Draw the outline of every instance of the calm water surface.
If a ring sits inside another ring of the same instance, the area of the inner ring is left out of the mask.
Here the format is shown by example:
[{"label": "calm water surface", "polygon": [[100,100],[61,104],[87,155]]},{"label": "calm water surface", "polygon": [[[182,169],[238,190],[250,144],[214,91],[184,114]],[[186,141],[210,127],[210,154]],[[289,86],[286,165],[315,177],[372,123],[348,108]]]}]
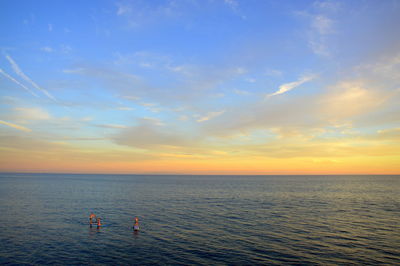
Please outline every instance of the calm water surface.
[{"label": "calm water surface", "polygon": [[[0,265],[24,265],[62,264],[73,265],[89,264],[102,265],[137,265],[164,264],[229,265],[284,264],[329,265],[370,264],[400,265],[400,176],[165,176],[109,175],[27,174],[0,174]],[[92,210],[107,226],[100,229],[88,227],[88,216]],[[136,215],[140,218],[141,231],[136,235],[132,230],[133,219]]]}]

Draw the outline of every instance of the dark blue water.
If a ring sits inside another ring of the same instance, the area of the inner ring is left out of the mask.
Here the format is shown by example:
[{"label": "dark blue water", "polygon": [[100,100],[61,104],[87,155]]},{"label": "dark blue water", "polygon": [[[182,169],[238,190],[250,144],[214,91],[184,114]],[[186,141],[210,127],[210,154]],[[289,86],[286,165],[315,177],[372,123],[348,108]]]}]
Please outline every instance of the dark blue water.
[{"label": "dark blue water", "polygon": [[[105,265],[192,264],[214,265],[297,264],[345,265],[352,264],[400,264],[400,176],[158,176],[35,174],[0,174],[0,265],[85,264]],[[100,229],[88,227],[88,217],[92,210],[108,226]],[[140,218],[141,231],[136,235],[132,230],[133,219],[136,215]]]}]

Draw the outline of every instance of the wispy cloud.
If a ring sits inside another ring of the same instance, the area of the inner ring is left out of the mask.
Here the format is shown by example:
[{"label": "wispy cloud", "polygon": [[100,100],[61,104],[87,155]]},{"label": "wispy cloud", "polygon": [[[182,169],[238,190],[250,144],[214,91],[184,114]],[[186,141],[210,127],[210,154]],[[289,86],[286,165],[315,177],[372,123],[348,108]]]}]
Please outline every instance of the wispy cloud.
[{"label": "wispy cloud", "polygon": [[134,96],[122,96],[122,98],[132,101],[135,101],[140,100],[140,97]]},{"label": "wispy cloud", "polygon": [[[388,124],[397,126],[399,119],[398,104],[400,97],[398,86],[400,79],[399,72],[400,60],[396,56],[371,60],[371,64],[363,64],[355,69],[349,68],[345,70],[349,78],[336,80],[331,83],[322,79],[318,81],[319,90],[306,95],[298,95],[294,93],[284,101],[263,101],[239,104],[229,109],[222,119],[216,119],[202,125],[205,132],[212,136],[230,137],[260,129],[270,130],[274,128],[281,128],[279,135],[285,135],[280,132],[297,132],[306,136],[312,136],[309,129],[328,129],[339,124],[353,124],[355,129],[351,131],[358,130],[357,126],[365,127],[383,127]],[[291,83],[284,84],[274,93],[287,91],[312,78],[306,77]],[[327,138],[328,134],[319,138]]]},{"label": "wispy cloud", "polygon": [[268,94],[267,97],[269,97],[285,93],[305,83],[314,79],[315,77],[316,76],[308,75],[310,76],[305,76],[296,81],[288,83],[282,84],[277,91],[271,94]]},{"label": "wispy cloud", "polygon": [[241,15],[241,10],[239,10],[239,5],[238,1],[234,0],[224,0],[224,4],[228,6],[235,14],[240,16],[242,19],[246,19],[246,16],[242,14]]},{"label": "wispy cloud", "polygon": [[309,46],[316,55],[324,56],[327,57],[331,55],[331,53],[328,45],[327,36],[334,32],[333,24],[334,26],[334,21],[327,16],[323,14],[318,14],[311,17],[311,30],[309,34],[309,40],[308,42]]},{"label": "wispy cloud", "polygon": [[315,38],[310,38],[309,42],[308,43],[309,47],[310,47],[314,54],[321,56],[328,57],[331,55],[327,46],[324,42],[320,40],[316,40]]},{"label": "wispy cloud", "polygon": [[34,93],[34,92],[24,85],[22,84],[18,81],[9,75],[1,69],[0,68],[0,73],[4,75],[4,76],[12,81],[16,84],[20,86],[31,94],[36,97],[40,97],[38,95]]},{"label": "wispy cloud", "polygon": [[19,118],[17,119],[27,121],[38,120],[47,120],[51,119],[51,117],[49,113],[45,110],[41,108],[37,107],[30,108],[22,107],[16,107],[18,108],[14,108],[14,110],[16,113],[16,118]]},{"label": "wispy cloud", "polygon": [[53,48],[52,48],[48,46],[44,46],[46,47],[42,47],[41,50],[45,52],[50,53],[54,51]]},{"label": "wispy cloud", "polygon": [[337,11],[341,6],[341,3],[336,1],[315,1],[313,4],[314,7],[318,9],[326,11],[333,12]]},{"label": "wispy cloud", "polygon": [[250,95],[251,93],[250,92],[243,90],[235,89],[233,90],[235,94],[242,95]]},{"label": "wispy cloud", "polygon": [[98,127],[106,128],[119,129],[124,129],[128,127],[124,125],[114,124],[101,124],[99,125],[95,125]]},{"label": "wispy cloud", "polygon": [[155,2],[145,1],[121,1],[116,4],[116,15],[125,18],[127,23],[128,28],[136,28],[146,24],[159,23],[163,20],[168,19],[176,19],[184,15],[184,10],[185,6],[195,7],[195,5],[189,1],[164,1],[163,3],[157,4]]},{"label": "wispy cloud", "polygon": [[377,133],[379,133],[375,136],[372,137],[376,139],[391,140],[396,140],[396,141],[400,140],[400,128],[389,128],[391,129],[378,130]]},{"label": "wispy cloud", "polygon": [[198,122],[204,122],[214,118],[221,115],[226,111],[224,110],[221,111],[213,112],[206,113],[208,114],[204,116],[199,118],[197,121]]},{"label": "wispy cloud", "polygon": [[143,117],[141,120],[141,122],[149,123],[149,124],[157,126],[165,126],[165,125],[160,119],[151,117]]},{"label": "wispy cloud", "polygon": [[146,107],[153,107],[157,105],[156,103],[140,103],[141,106]]},{"label": "wispy cloud", "polygon": [[15,73],[23,79],[29,83],[35,88],[40,91],[48,97],[54,101],[56,101],[56,99],[46,90],[42,88],[41,88],[33,81],[27,76],[25,74],[19,67],[15,61],[8,55],[5,56],[10,63]]},{"label": "wispy cloud", "polygon": [[139,121],[138,125],[124,129],[123,129],[117,134],[113,137],[114,141],[118,144],[123,145],[146,149],[152,148],[171,147],[181,147],[187,145],[189,140],[188,135],[178,131],[176,128],[168,127],[163,124],[161,124],[156,119],[148,118],[144,118]]},{"label": "wispy cloud", "polygon": [[[117,53],[117,61],[114,63],[119,66],[123,65],[131,67],[133,64],[136,69],[135,73],[143,73],[141,63],[145,62],[151,66],[151,71],[168,78],[167,82],[160,83],[146,77],[147,74],[141,74],[140,79],[135,82],[137,86],[132,86],[132,82],[127,80],[126,77],[122,77],[117,80],[112,82],[112,88],[117,88],[116,84],[127,83],[120,87],[130,88],[129,93],[125,92],[126,94],[141,98],[155,101],[159,104],[174,104],[178,101],[195,102],[204,97],[210,97],[210,95],[216,95],[216,90],[217,86],[225,82],[230,81],[249,72],[245,67],[238,65],[233,66],[224,64],[218,65],[193,64],[192,62],[183,62],[168,55],[142,51],[126,55]],[[176,93],[170,93],[172,86]],[[102,75],[102,79],[108,76]],[[68,72],[73,72],[69,69]],[[131,100],[138,100],[134,98]]]},{"label": "wispy cloud", "polygon": [[255,83],[257,80],[254,78],[247,78],[244,80],[250,83]]},{"label": "wispy cloud", "polygon": [[65,69],[64,68],[63,73],[70,74],[81,74],[85,73],[85,69],[83,68],[75,68],[73,69]]},{"label": "wispy cloud", "polygon": [[224,3],[230,7],[230,8],[235,9],[238,7],[238,2],[234,0],[224,0]]},{"label": "wispy cloud", "polygon": [[2,124],[13,128],[19,130],[26,132],[31,132],[32,130],[28,128],[15,124],[0,120],[0,124]]},{"label": "wispy cloud", "polygon": [[316,30],[318,33],[323,35],[331,33],[333,30],[333,20],[324,15],[317,15],[313,17],[312,24],[312,28]]},{"label": "wispy cloud", "polygon": [[372,112],[383,105],[390,97],[395,95],[389,93],[385,94],[378,90],[370,87],[370,85],[363,81],[343,81],[331,87],[329,93],[321,97],[320,102],[321,105],[320,110],[320,114],[326,116],[331,121],[339,120],[340,121],[351,119],[358,116]]},{"label": "wispy cloud", "polygon": [[282,71],[274,69],[268,69],[265,71],[265,75],[273,77],[279,77],[283,75]]},{"label": "wispy cloud", "polygon": [[131,107],[130,107],[119,107],[116,109],[123,111],[130,111],[135,109]]},{"label": "wispy cloud", "polygon": [[118,16],[119,16],[130,13],[132,10],[131,6],[128,5],[123,3],[118,3],[116,4],[117,6],[117,12],[116,12]]},{"label": "wispy cloud", "polygon": [[335,31],[335,27],[334,27],[337,22],[333,17],[334,15],[339,9],[340,4],[332,1],[315,1],[312,9],[308,11],[304,11],[296,12],[299,16],[307,19],[309,24],[308,28],[305,34],[308,40],[308,45],[314,54],[325,57],[331,56],[331,51],[329,43],[330,37]]},{"label": "wispy cloud", "polygon": [[71,52],[73,50],[71,46],[64,44],[63,43],[60,47],[61,52],[65,54],[67,54]]}]

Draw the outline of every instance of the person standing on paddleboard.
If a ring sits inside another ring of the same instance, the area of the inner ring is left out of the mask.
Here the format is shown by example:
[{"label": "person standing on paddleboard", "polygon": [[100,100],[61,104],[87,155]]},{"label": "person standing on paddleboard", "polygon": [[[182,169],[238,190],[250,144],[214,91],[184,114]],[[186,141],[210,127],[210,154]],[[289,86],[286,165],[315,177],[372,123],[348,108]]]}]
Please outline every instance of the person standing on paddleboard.
[{"label": "person standing on paddleboard", "polygon": [[99,218],[97,218],[97,228],[101,227],[101,219]]},{"label": "person standing on paddleboard", "polygon": [[90,226],[92,226],[93,221],[96,217],[96,215],[92,213],[91,213],[89,218],[90,222]]},{"label": "person standing on paddleboard", "polygon": [[139,221],[138,217],[135,217],[135,221],[133,227],[134,231],[139,231]]}]

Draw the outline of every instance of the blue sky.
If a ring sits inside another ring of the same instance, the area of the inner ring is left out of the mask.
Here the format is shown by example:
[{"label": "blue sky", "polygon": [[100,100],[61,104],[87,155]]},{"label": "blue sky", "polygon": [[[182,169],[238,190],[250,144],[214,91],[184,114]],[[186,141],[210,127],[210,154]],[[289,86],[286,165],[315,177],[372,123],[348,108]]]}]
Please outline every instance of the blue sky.
[{"label": "blue sky", "polygon": [[[295,169],[283,167],[291,160],[306,173],[325,173],[337,168],[343,173],[354,172],[373,161],[379,162],[366,172],[398,171],[399,109],[400,35],[397,28],[400,23],[400,1],[251,1],[227,0],[133,1],[1,1],[0,6],[0,95],[1,99],[0,136],[4,171],[106,171],[147,172],[143,165],[162,173],[177,172],[225,173],[229,167],[242,173],[294,173]],[[248,160],[258,164],[249,166]]]}]

